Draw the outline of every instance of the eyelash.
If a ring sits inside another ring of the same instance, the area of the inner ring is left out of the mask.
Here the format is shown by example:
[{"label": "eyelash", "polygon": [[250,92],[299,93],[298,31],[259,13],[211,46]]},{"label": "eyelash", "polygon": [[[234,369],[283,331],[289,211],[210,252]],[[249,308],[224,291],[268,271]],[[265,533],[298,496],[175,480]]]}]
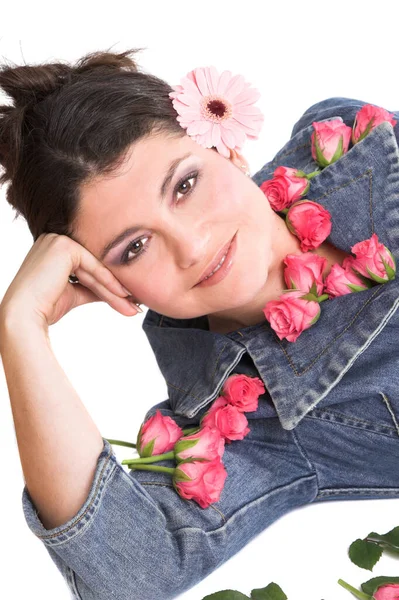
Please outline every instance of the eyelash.
[{"label": "eyelash", "polygon": [[[195,179],[195,183],[185,195],[183,201],[184,203],[187,197],[191,195],[193,191],[196,187],[201,175],[198,170],[190,173],[179,180],[176,184],[173,193],[173,197],[175,198],[177,192],[181,185],[186,182],[193,178]],[[129,264],[130,262],[138,260],[148,249],[148,243],[143,246],[139,254],[136,254],[134,258],[127,258],[131,250],[136,243],[140,242],[140,238],[139,238],[129,243],[124,252],[121,259],[121,264]],[[182,203],[182,201],[179,200],[179,203]]]}]

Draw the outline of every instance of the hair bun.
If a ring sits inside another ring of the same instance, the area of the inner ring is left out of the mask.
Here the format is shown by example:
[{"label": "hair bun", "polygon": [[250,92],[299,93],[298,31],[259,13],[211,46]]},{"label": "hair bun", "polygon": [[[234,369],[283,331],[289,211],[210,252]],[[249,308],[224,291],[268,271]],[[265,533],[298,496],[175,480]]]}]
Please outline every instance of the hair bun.
[{"label": "hair bun", "polygon": [[130,56],[144,48],[135,48],[119,53],[115,53],[104,51],[97,51],[87,54],[73,65],[64,62],[46,63],[35,65],[24,65],[8,64],[0,65],[0,86],[14,101],[15,108],[25,108],[42,100],[67,82],[71,82],[78,77],[92,72],[97,76],[101,70],[108,73],[110,69],[121,70],[138,71],[137,62]]},{"label": "hair bun", "polygon": [[95,51],[84,56],[74,64],[66,62],[60,62],[20,65],[10,62],[0,65],[0,88],[10,97],[14,100],[14,104],[0,105],[0,165],[6,170],[6,174],[0,177],[0,185],[9,179],[14,177],[19,165],[20,159],[23,134],[29,134],[32,127],[28,122],[27,111],[65,85],[83,79],[96,79],[113,71],[138,71],[137,63],[131,56],[145,48],[133,48],[120,53],[116,53],[105,51]]},{"label": "hair bun", "polygon": [[38,102],[57,89],[71,73],[71,67],[60,63],[56,63],[34,66],[28,65],[2,66],[0,70],[0,86],[14,101],[16,108],[23,108]]}]

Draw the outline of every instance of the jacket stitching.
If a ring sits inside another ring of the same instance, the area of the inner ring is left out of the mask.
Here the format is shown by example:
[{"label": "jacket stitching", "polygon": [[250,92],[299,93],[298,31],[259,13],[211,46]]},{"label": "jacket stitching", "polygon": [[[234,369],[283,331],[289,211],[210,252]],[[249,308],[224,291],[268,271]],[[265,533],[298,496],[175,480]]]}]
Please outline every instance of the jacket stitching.
[{"label": "jacket stitching", "polygon": [[293,438],[299,450],[303,457],[311,468],[312,469],[316,479],[317,489],[321,488],[320,487],[320,484],[317,471],[315,467],[304,448],[300,442],[296,431],[295,432],[295,429],[292,430]]},{"label": "jacket stitching", "polygon": [[[144,486],[145,485],[156,485],[165,487],[169,487],[175,490],[174,486],[171,484],[158,482],[150,481],[140,481],[140,484]],[[211,505],[207,508],[211,508],[217,512],[222,518],[226,523],[228,521],[227,520],[224,514],[216,507],[212,505]]]},{"label": "jacket stitching", "polygon": [[399,425],[394,412],[390,403],[390,402],[387,397],[383,392],[380,392],[380,396],[381,395],[383,400],[387,407],[388,411],[389,411],[395,426],[395,429],[399,437]]},{"label": "jacket stitching", "polygon": [[383,488],[365,487],[363,488],[327,488],[320,490],[318,495],[315,499],[316,502],[320,496],[341,495],[356,495],[363,494],[366,492],[370,492],[374,495],[386,496],[387,493],[392,493],[399,496],[399,488]]},{"label": "jacket stitching", "polygon": [[[356,422],[360,424],[370,425],[375,427],[376,423],[369,421],[363,420],[348,414],[337,411],[326,409],[314,409],[314,416],[315,416],[320,415],[321,419],[323,414],[341,416],[346,419],[352,421]],[[380,428],[386,429],[390,431],[396,431],[394,427],[388,426],[390,425],[378,424]],[[310,414],[306,416],[312,417],[313,415]],[[399,427],[398,429],[398,436],[399,434]]]},{"label": "jacket stitching", "polygon": [[303,371],[299,372],[293,363],[291,358],[286,350],[282,345],[280,340],[276,337],[279,345],[293,371],[296,376],[301,376],[309,370],[317,361],[334,343],[338,339],[349,329],[365,307],[369,304],[376,294],[381,292],[381,285],[376,287],[376,289],[372,296],[361,306],[359,310],[341,333],[340,333],[334,338],[331,341],[315,358]]},{"label": "jacket stitching", "polygon": [[91,507],[94,502],[97,498],[98,491],[100,486],[103,482],[102,481],[102,477],[112,453],[112,448],[107,456],[98,478],[98,480],[92,499],[83,513],[78,519],[74,520],[70,526],[63,529],[57,533],[49,535],[38,535],[39,538],[44,539],[49,539],[60,536],[76,526],[76,525],[86,514]]},{"label": "jacket stitching", "polygon": [[372,204],[372,191],[371,187],[372,179],[372,169],[367,168],[363,173],[347,181],[341,185],[333,188],[327,189],[325,193],[312,201],[317,201],[342,188],[346,187],[355,181],[364,177],[367,176],[369,177],[370,191],[370,205],[371,219],[372,217],[372,210],[371,212]]}]

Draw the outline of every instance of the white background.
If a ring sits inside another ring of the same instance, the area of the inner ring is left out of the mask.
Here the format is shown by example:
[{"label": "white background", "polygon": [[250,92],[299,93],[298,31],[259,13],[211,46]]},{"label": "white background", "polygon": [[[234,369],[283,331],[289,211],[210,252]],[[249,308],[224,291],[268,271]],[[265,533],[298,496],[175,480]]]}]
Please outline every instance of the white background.
[{"label": "white background", "polygon": [[[0,62],[4,58],[21,65],[59,60],[75,61],[89,51],[110,49],[119,52],[134,46],[148,48],[135,57],[143,68],[175,85],[194,67],[215,65],[219,72],[226,69],[240,73],[262,93],[258,104],[266,118],[258,141],[248,141],[243,148],[253,174],[287,142],[294,124],[311,104],[332,96],[352,97],[381,106],[391,111],[399,110],[398,69],[398,3],[381,1],[371,10],[362,2],[264,2],[247,0],[243,2],[121,1],[114,3],[81,2],[74,4],[16,3],[13,14],[3,14],[0,26]],[[264,587],[272,580],[280,585],[290,600],[343,600],[351,595],[336,583],[339,577],[356,586],[376,575],[399,575],[399,560],[383,556],[372,572],[353,566],[347,555],[348,544],[372,531],[383,533],[399,524],[399,499],[328,502],[298,509],[280,518],[216,571],[180,597],[184,600],[200,600],[207,594],[224,589],[235,589],[249,595],[252,588]],[[56,356],[104,437],[134,441],[147,409],[167,397],[166,386],[141,326],[145,314],[125,318],[104,302],[79,307],[50,328],[50,339]],[[70,596],[65,583],[41,543],[26,526],[21,505],[23,480],[4,371],[0,368],[1,529],[1,597],[11,599],[67,600]],[[14,212],[6,202],[4,187],[0,192],[0,300],[5,293],[33,242],[23,217],[13,222]],[[114,447],[120,461],[128,455],[123,448]]]}]

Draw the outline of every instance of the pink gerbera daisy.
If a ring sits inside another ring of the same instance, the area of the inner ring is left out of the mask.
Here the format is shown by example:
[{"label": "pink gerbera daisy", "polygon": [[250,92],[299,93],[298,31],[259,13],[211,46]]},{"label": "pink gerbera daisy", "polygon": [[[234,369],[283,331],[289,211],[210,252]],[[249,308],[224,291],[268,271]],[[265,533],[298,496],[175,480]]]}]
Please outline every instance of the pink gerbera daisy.
[{"label": "pink gerbera daisy", "polygon": [[181,79],[181,85],[172,86],[174,90],[168,94],[173,100],[173,106],[178,113],[177,119],[180,124],[195,141],[206,148],[216,147],[217,151],[225,157],[230,158],[230,148],[240,151],[247,137],[251,139],[257,139],[264,118],[259,108],[252,106],[261,95],[255,88],[249,89],[251,84],[245,82],[243,76],[239,75],[232,76],[231,71],[224,71],[219,75],[215,66],[194,69]]}]

